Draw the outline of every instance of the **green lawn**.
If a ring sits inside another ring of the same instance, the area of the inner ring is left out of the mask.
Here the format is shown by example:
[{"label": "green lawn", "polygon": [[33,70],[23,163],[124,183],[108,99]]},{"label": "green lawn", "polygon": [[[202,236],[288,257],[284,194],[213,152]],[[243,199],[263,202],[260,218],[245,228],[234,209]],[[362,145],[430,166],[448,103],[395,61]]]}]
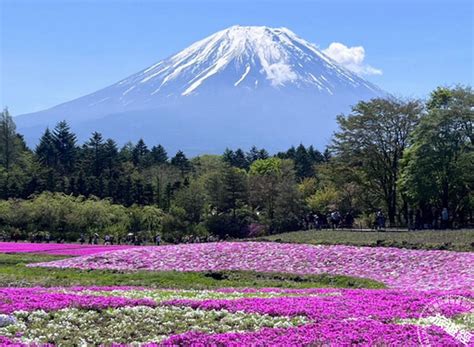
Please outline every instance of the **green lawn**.
[{"label": "green lawn", "polygon": [[208,272],[152,272],[142,271],[130,273],[114,271],[109,271],[65,269],[29,268],[24,265],[31,263],[59,259],[64,257],[30,254],[0,254],[0,287],[11,286],[48,286],[99,285],[111,286],[118,285],[145,286],[159,288],[206,289],[224,287],[275,287],[298,288],[328,287],[343,288],[384,288],[383,284],[372,280],[355,278],[344,276],[321,275],[305,276],[275,273],[263,273],[236,271]]},{"label": "green lawn", "polygon": [[356,231],[334,230],[311,230],[290,232],[263,237],[255,239],[261,241],[273,241],[294,243],[321,244],[331,245],[336,244],[341,244],[363,246],[383,246],[416,249],[436,249],[462,251],[474,251],[474,230],[446,230],[402,231],[393,232],[393,231],[378,232],[374,231]]}]

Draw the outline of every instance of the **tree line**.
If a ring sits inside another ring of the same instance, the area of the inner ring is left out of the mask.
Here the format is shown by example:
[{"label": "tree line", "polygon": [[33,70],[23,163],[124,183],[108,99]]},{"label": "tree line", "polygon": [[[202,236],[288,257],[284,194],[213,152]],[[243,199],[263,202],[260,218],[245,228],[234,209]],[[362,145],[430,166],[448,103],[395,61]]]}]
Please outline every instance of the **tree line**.
[{"label": "tree line", "polygon": [[474,95],[470,87],[457,86],[453,88],[437,88],[426,102],[389,98],[358,102],[349,114],[337,116],[338,127],[329,146],[322,152],[310,146],[300,145],[276,154],[254,147],[247,151],[227,149],[222,155],[205,155],[189,158],[180,150],[171,157],[162,145],[149,146],[142,140],[119,147],[113,139],[105,139],[96,131],[80,146],[73,131],[65,121],[58,123],[54,129],[46,129],[35,149],[30,149],[15,128],[14,120],[6,108],[0,115],[0,228],[4,233],[31,234],[48,231],[74,239],[81,232],[107,232],[122,233],[143,231],[163,233],[169,241],[178,241],[187,235],[209,235],[239,237],[281,232],[314,226],[314,216],[324,217],[334,211],[353,216],[356,226],[371,227],[376,211],[384,213],[390,226],[408,226],[412,228],[438,227],[442,211],[447,210],[450,226],[464,226],[472,223],[474,171],[473,137]]}]

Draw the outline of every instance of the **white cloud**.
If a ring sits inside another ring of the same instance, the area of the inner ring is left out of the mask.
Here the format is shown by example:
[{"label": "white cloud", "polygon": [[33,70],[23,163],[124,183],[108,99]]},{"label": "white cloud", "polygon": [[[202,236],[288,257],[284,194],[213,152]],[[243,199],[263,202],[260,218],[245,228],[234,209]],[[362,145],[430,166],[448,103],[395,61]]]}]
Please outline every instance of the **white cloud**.
[{"label": "white cloud", "polygon": [[382,70],[373,67],[367,64],[364,64],[365,54],[365,50],[363,46],[348,47],[341,43],[337,42],[333,42],[322,52],[338,63],[349,70],[354,72],[360,75],[382,75]]},{"label": "white cloud", "polygon": [[271,84],[275,86],[282,85],[286,82],[295,80],[297,77],[296,73],[293,71],[289,65],[282,63],[269,64],[271,65],[264,66],[264,70],[266,71],[267,77],[271,82]]}]

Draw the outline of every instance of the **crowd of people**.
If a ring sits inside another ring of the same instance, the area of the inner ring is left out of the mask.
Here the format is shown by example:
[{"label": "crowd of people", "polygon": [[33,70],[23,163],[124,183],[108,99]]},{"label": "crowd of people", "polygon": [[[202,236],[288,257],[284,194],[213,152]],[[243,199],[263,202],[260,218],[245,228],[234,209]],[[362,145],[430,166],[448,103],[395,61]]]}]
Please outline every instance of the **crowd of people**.
[{"label": "crowd of people", "polygon": [[[317,229],[315,230],[330,229],[352,229],[357,228],[353,211],[349,211],[343,215],[339,210],[333,210],[326,214],[322,213],[307,214],[302,222],[303,225],[306,230]],[[408,210],[407,219],[407,223],[408,231],[430,229],[446,229],[451,228],[449,211],[446,207],[440,210],[433,208],[422,212],[420,209],[414,210]],[[79,240],[79,244],[85,244],[96,245],[100,244],[109,245],[148,245],[153,244],[159,246],[162,244],[162,236],[158,233],[151,237],[143,236],[143,233],[132,233],[132,232],[123,237],[107,234],[102,237],[98,233],[88,234],[81,233]],[[193,235],[185,235],[181,238],[180,243],[196,243],[224,241],[231,238],[227,235],[222,238],[212,235],[203,236]],[[375,214],[373,222],[371,226],[371,230],[384,230],[386,227],[386,216],[380,208]],[[41,232],[33,235],[29,240],[30,242],[45,243],[53,242],[64,243],[64,239],[52,240],[50,234],[46,232]],[[11,241],[18,242],[20,238],[16,237],[7,238],[2,234],[3,241]]]},{"label": "crowd of people", "polygon": [[423,212],[419,209],[414,210],[410,209],[408,212],[407,225],[408,223],[408,230],[438,229],[446,229],[451,227],[450,222],[450,217],[448,209],[446,207],[440,210],[434,207],[430,208],[426,208]]},{"label": "crowd of people", "polygon": [[[422,212],[420,209],[415,210],[409,209],[407,217],[407,230],[447,229],[451,228],[450,217],[447,207],[440,210],[433,208],[429,208]],[[343,215],[339,210],[333,210],[326,214],[321,213],[307,214],[303,223],[306,230],[315,229],[319,230],[324,229],[353,229],[358,227],[354,225],[355,220],[354,213],[350,211]],[[376,230],[383,230],[386,228],[387,218],[382,210],[378,208],[369,229]]]},{"label": "crowd of people", "polygon": [[[117,237],[107,234],[101,240],[99,234],[95,233],[87,236],[82,233],[79,239],[79,243],[83,244],[87,243],[91,245],[96,245],[100,244],[109,245],[134,245],[136,246],[153,244],[159,247],[162,243],[162,237],[158,232],[154,237],[150,238],[141,236],[139,233],[129,233],[125,238]],[[225,240],[230,238],[228,236],[224,237],[224,239],[220,239],[216,236],[211,235],[205,236],[190,235],[186,235],[182,238],[181,243],[193,243],[216,242]]]},{"label": "crowd of people", "polygon": [[320,213],[310,214],[307,215],[303,224],[305,225],[306,229],[319,229],[317,230],[326,229],[334,229],[332,230],[343,228],[352,229],[354,226],[354,221],[355,219],[352,211],[347,212],[344,216],[337,210],[334,210],[327,214]]}]

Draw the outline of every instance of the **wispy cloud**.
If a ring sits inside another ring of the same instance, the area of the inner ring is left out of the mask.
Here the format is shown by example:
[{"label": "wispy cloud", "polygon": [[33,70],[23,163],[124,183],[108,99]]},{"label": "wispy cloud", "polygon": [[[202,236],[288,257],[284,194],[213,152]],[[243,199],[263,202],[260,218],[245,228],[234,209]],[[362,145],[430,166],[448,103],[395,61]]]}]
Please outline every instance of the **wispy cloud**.
[{"label": "wispy cloud", "polygon": [[354,72],[360,75],[382,75],[382,70],[371,66],[364,63],[365,55],[365,51],[364,47],[360,46],[349,47],[341,43],[337,42],[333,42],[327,48],[323,50],[323,54],[324,53],[335,61],[349,70]]}]

